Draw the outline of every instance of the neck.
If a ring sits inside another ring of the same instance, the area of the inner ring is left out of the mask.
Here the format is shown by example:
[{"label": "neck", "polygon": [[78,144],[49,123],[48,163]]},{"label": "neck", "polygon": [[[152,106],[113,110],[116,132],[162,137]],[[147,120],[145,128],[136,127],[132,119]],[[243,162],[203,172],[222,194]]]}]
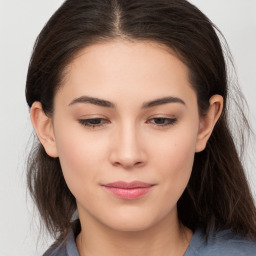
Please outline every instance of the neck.
[{"label": "neck", "polygon": [[180,256],[184,254],[189,244],[193,232],[181,224],[180,224],[176,213],[173,217],[173,215],[168,216],[159,223],[147,229],[139,231],[122,231],[114,230],[92,219],[86,218],[86,222],[80,218],[82,229],[76,240],[79,253],[82,256],[97,256],[101,255],[108,256],[114,256],[116,255],[121,256],[136,255],[159,256],[159,255],[166,256]]}]

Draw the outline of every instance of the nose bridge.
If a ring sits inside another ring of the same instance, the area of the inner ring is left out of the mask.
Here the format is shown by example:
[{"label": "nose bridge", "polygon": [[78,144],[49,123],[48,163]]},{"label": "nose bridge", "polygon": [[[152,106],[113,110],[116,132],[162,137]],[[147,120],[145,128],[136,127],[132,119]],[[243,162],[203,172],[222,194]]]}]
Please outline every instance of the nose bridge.
[{"label": "nose bridge", "polygon": [[121,165],[125,168],[129,168],[139,164],[141,165],[145,160],[145,156],[142,147],[140,136],[140,132],[134,121],[130,120],[122,120],[124,121],[120,124],[115,131],[115,140],[113,140],[115,144],[114,149],[112,153],[112,160],[113,164],[117,165]]}]

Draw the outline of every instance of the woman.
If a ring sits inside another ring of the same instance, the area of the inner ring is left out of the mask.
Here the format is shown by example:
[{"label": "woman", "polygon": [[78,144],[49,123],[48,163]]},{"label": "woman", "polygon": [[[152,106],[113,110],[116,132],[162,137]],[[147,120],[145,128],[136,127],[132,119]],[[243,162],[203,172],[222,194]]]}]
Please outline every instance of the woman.
[{"label": "woman", "polygon": [[56,242],[44,255],[218,255],[256,255],[256,230],[255,207],[228,123],[227,94],[229,90],[224,54],[213,24],[194,6],[183,0],[152,1],[101,0],[81,1],[67,0],[51,18],[38,37],[31,60],[27,78],[26,95],[33,125],[40,143],[33,149],[28,168],[28,183],[32,196],[49,231],[56,238]]}]

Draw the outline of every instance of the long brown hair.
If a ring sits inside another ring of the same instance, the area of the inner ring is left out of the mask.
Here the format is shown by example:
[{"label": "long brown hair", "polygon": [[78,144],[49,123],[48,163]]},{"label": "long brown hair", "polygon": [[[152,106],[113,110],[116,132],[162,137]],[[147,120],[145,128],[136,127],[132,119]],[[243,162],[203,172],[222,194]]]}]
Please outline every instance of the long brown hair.
[{"label": "long brown hair", "polygon": [[[233,137],[229,127],[228,117],[229,111],[227,103],[229,89],[226,63],[223,50],[217,33],[220,34],[217,29],[207,17],[193,5],[184,0],[67,0],[56,12],[47,23],[37,38],[28,71],[26,89],[26,97],[29,107],[36,101],[41,102],[44,112],[50,116],[54,110],[54,96],[60,85],[65,67],[69,64],[79,51],[85,47],[96,43],[112,40],[119,38],[126,40],[139,41],[152,41],[164,44],[176,52],[178,57],[187,65],[190,71],[190,81],[197,95],[199,112],[202,116],[208,108],[210,97],[215,94],[223,95],[224,100],[224,110],[209,140],[205,150],[200,153],[196,153],[191,177],[188,185],[178,203],[178,212],[180,220],[188,227],[193,230],[197,227],[202,227],[206,235],[210,229],[231,229],[236,233],[256,240],[256,214],[255,207]],[[72,217],[76,209],[75,199],[69,190],[64,179],[58,158],[52,158],[47,155],[42,145],[37,141],[29,157],[27,175],[28,187],[44,222],[50,233],[61,240],[65,238],[72,225]],[[247,124],[242,111],[236,117],[242,128]]]}]

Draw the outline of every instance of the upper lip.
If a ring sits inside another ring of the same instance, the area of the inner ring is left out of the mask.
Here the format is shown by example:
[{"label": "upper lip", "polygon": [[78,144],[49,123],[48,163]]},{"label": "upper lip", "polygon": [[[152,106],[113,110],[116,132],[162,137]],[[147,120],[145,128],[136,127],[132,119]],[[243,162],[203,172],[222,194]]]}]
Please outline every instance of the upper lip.
[{"label": "upper lip", "polygon": [[118,181],[110,183],[109,183],[102,185],[106,187],[120,188],[124,189],[141,188],[145,188],[153,186],[153,184],[151,184],[139,181],[126,182],[124,181]]}]

